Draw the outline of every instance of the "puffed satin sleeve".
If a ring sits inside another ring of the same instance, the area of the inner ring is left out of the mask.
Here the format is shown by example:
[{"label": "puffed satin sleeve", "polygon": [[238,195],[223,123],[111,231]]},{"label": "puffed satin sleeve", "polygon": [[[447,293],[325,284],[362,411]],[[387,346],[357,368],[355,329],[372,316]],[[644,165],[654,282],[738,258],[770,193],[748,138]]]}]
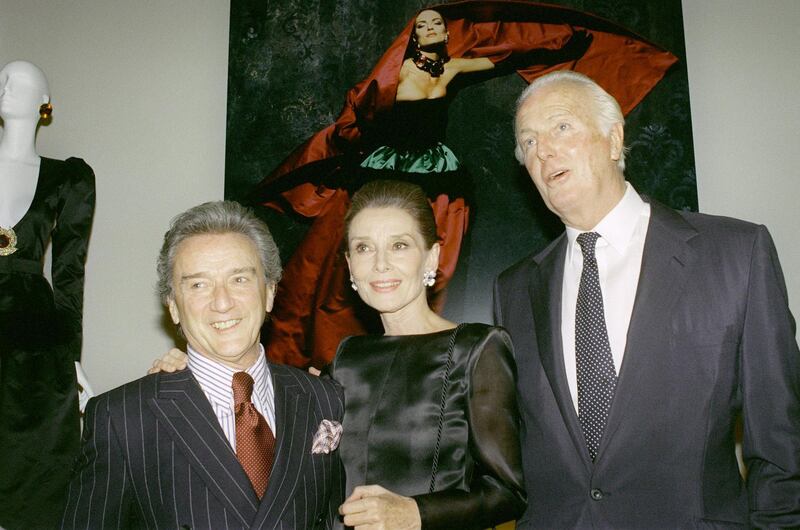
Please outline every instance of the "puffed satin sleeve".
[{"label": "puffed satin sleeve", "polygon": [[65,334],[65,343],[73,360],[80,361],[82,336],[82,315],[84,280],[84,269],[95,204],[95,180],[93,171],[82,159],[70,158],[64,162],[65,171],[58,195],[56,225],[52,235],[52,266],[51,271],[54,300],[60,324]]},{"label": "puffed satin sleeve", "polygon": [[469,449],[475,464],[469,492],[454,489],[414,496],[420,511],[423,529],[482,529],[511,520],[522,514],[526,506],[519,440],[519,416],[516,401],[516,370],[510,338],[501,328],[492,328],[485,339],[475,344],[469,357],[468,398]]}]

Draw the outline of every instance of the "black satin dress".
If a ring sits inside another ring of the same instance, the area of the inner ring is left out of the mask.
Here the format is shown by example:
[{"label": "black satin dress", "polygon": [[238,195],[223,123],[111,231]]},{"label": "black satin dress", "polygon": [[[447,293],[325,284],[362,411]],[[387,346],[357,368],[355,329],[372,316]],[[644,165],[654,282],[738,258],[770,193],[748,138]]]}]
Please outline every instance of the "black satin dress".
[{"label": "black satin dress", "polygon": [[[17,237],[17,252],[0,257],[0,526],[9,530],[55,527],[60,516],[74,458],[79,448],[80,430],[77,385],[74,362],[80,359],[84,266],[95,200],[94,174],[81,159],[71,158],[65,161],[42,158],[35,195],[29,210],[13,229]],[[43,275],[43,259],[47,245],[52,240],[52,288]]]},{"label": "black satin dress", "polygon": [[[449,330],[427,335],[351,337],[342,342],[332,367],[332,376],[343,385],[345,393],[344,433],[339,448],[346,471],[347,495],[358,485],[378,484],[396,493],[414,498],[419,506],[423,529],[481,529],[514,519],[523,512],[526,504],[521,468],[519,438],[519,420],[515,396],[515,367],[510,340],[505,330],[481,324],[467,324],[459,328],[448,364],[448,348],[453,332]],[[430,493],[437,443],[438,439],[438,462],[432,493]]]}]

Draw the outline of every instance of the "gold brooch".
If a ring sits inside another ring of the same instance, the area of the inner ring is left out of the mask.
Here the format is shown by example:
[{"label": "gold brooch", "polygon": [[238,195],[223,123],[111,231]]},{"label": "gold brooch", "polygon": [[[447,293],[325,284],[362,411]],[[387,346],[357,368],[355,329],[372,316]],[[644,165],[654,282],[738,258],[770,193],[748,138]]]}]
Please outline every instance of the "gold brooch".
[{"label": "gold brooch", "polygon": [[14,253],[17,249],[16,245],[17,241],[16,235],[13,229],[0,227],[0,256],[6,256]]}]

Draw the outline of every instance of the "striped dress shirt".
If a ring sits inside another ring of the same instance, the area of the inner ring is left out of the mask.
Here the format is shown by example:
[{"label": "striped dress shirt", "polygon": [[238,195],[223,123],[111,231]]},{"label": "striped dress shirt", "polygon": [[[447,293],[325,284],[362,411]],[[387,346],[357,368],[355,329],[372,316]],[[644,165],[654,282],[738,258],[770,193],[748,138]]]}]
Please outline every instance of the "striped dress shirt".
[{"label": "striped dress shirt", "polygon": [[[217,418],[231,446],[235,453],[236,447],[236,436],[232,379],[234,374],[238,371],[204,356],[188,346],[188,367],[211,404]],[[265,358],[263,346],[259,344],[260,352],[258,359],[255,364],[245,370],[254,379],[254,385],[251,399],[256,409],[264,417],[273,433],[276,437],[274,390],[271,374]]]}]

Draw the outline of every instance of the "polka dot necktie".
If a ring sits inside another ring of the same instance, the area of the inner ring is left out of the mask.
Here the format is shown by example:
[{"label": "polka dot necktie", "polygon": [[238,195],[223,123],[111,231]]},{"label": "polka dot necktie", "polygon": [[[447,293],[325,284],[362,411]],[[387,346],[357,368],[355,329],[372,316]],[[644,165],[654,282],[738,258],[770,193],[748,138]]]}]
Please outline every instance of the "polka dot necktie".
[{"label": "polka dot necktie", "polygon": [[236,454],[256,493],[260,499],[265,493],[273,464],[275,440],[273,433],[263,416],[256,409],[251,399],[254,382],[251,376],[245,372],[237,372],[233,375],[232,386],[233,390],[236,434]]},{"label": "polka dot necktie", "polygon": [[616,374],[605,321],[603,299],[599,281],[598,267],[595,255],[595,247],[600,234],[593,232],[578,234],[577,241],[583,253],[583,265],[577,298],[575,326],[575,340],[579,419],[591,459],[595,460],[610,409],[616,386]]}]

